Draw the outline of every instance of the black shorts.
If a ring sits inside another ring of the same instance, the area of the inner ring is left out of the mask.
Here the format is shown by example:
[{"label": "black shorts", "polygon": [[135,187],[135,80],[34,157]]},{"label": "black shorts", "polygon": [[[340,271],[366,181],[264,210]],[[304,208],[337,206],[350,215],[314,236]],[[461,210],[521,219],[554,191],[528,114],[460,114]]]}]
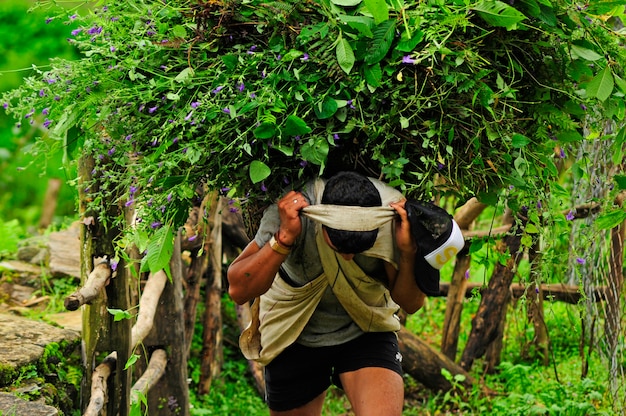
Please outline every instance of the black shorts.
[{"label": "black shorts", "polygon": [[389,369],[402,375],[401,358],[396,334],[392,332],[366,333],[355,339],[344,344],[334,346],[311,348],[296,343],[290,346],[265,367],[266,401],[270,409],[277,411],[284,411],[294,409],[304,405],[312,400],[330,387],[332,382],[340,388],[339,374],[369,367],[380,367]]}]

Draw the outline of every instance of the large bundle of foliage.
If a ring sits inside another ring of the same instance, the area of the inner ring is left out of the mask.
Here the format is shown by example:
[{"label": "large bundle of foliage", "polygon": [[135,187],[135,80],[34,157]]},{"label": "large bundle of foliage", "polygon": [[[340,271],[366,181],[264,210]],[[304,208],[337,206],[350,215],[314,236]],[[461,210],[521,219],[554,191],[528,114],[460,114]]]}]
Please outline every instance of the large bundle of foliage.
[{"label": "large bundle of foliage", "polygon": [[[464,198],[488,195],[510,186],[533,195],[557,176],[559,163],[584,137],[583,120],[622,122],[625,110],[623,34],[619,29],[624,7],[620,1],[596,1],[583,5],[570,0],[307,0],[262,1],[258,0],[129,0],[95,8],[89,15],[50,10],[50,17],[80,24],[67,39],[85,54],[79,61],[53,60],[50,68],[26,80],[24,86],[3,96],[4,107],[24,126],[41,122],[48,132],[35,149],[46,153],[50,146],[63,146],[70,161],[89,154],[97,161],[92,177],[100,184],[90,199],[95,209],[112,204],[136,206],[144,229],[181,225],[201,183],[243,201],[272,200],[286,188],[314,175],[352,168],[380,177],[414,197],[428,197],[451,194]],[[614,132],[624,140],[624,128]]]}]

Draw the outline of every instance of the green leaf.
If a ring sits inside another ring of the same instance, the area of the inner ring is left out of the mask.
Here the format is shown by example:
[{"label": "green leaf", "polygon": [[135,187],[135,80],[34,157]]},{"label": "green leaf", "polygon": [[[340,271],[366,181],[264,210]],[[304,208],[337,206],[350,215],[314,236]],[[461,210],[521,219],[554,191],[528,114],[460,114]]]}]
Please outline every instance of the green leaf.
[{"label": "green leaf", "polygon": [[524,147],[530,143],[531,142],[529,138],[521,134],[514,134],[512,137],[512,146],[515,148],[519,148]]},{"label": "green leaf", "polygon": [[122,321],[122,320],[126,319],[130,319],[132,316],[129,312],[124,310],[112,308],[107,308],[108,313],[114,316],[114,322]]},{"label": "green leaf", "polygon": [[396,47],[395,50],[406,53],[414,51],[417,45],[422,41],[424,36],[424,31],[418,30],[412,34],[412,37],[408,40],[405,32],[404,31],[400,41]]},{"label": "green leaf", "polygon": [[254,184],[258,183],[269,177],[271,173],[271,169],[264,163],[257,160],[250,162],[249,173],[250,178]]},{"label": "green leaf", "polygon": [[588,97],[596,97],[601,101],[605,101],[611,94],[614,88],[614,79],[610,69],[607,65],[603,70],[594,77],[588,84],[586,89]]},{"label": "green leaf", "polygon": [[339,6],[350,7],[356,6],[362,2],[362,0],[331,0],[331,4],[332,3]]},{"label": "green leaf", "polygon": [[172,30],[173,35],[178,38],[185,38],[187,34],[187,31],[185,27],[181,25],[175,25]]},{"label": "green leaf", "polygon": [[287,136],[301,136],[310,133],[311,129],[306,123],[303,119],[295,115],[291,115],[287,117],[285,124],[285,128],[283,130],[283,134]]},{"label": "green leaf", "polygon": [[618,186],[618,189],[622,190],[626,189],[626,175],[615,175],[613,179],[614,179]]},{"label": "green leaf", "polygon": [[324,166],[326,162],[329,151],[329,146],[328,142],[325,138],[321,137],[310,138],[307,143],[303,144],[300,151],[303,159],[307,161],[317,165]]},{"label": "green leaf", "polygon": [[375,24],[373,19],[369,17],[365,16],[359,16],[339,15],[338,18],[341,22],[346,23],[350,27],[357,30],[359,34],[369,38],[373,37],[372,29],[374,28]]},{"label": "green leaf", "polygon": [[569,131],[565,131],[557,133],[556,134],[557,139],[561,142],[566,142],[564,143],[571,142],[582,141],[583,137],[579,131],[575,130],[571,130]]},{"label": "green leaf", "polygon": [[596,224],[599,229],[606,230],[611,229],[617,226],[626,220],[626,211],[622,208],[607,212],[599,216],[596,220]]},{"label": "green leaf", "polygon": [[332,98],[327,96],[320,102],[314,106],[314,110],[316,115],[319,119],[327,119],[333,116],[336,112],[338,108],[338,103]]},{"label": "green leaf", "polygon": [[275,124],[271,122],[264,122],[260,125],[254,129],[253,134],[255,138],[260,139],[268,139],[273,137],[276,135],[277,129]]},{"label": "green leaf", "polygon": [[391,46],[395,36],[396,22],[392,20],[387,20],[377,26],[373,33],[374,35],[367,49],[365,60],[366,64],[372,65],[381,61],[387,54]]},{"label": "green leaf", "polygon": [[372,15],[376,24],[380,24],[380,23],[389,19],[389,12],[388,7],[385,0],[364,0],[365,5],[367,9]]},{"label": "green leaf", "polygon": [[503,2],[494,0],[483,0],[470,9],[477,11],[479,16],[489,24],[498,27],[504,27],[508,30],[513,30],[517,29],[517,24],[526,19],[526,16],[514,8]]},{"label": "green leaf", "polygon": [[626,81],[625,81],[621,78],[618,76],[614,74],[614,80],[617,87],[623,94],[626,94]]},{"label": "green leaf", "polygon": [[572,45],[571,48],[572,58],[574,59],[581,58],[588,61],[595,61],[599,59],[603,58],[603,56],[590,49],[580,46],[576,45]]},{"label": "green leaf", "polygon": [[179,83],[188,83],[193,76],[194,76],[194,72],[193,68],[189,67],[188,67],[184,69],[175,77],[175,79],[174,80]]},{"label": "green leaf", "polygon": [[382,82],[382,70],[379,63],[370,66],[366,66],[363,68],[365,80],[369,85],[374,87],[378,87],[382,85],[381,80]]},{"label": "green leaf", "polygon": [[153,273],[162,270],[169,271],[169,263],[173,252],[174,236],[170,226],[165,225],[158,229],[150,239],[147,248],[147,264],[151,273]]},{"label": "green leaf", "polygon": [[130,367],[135,364],[140,357],[140,356],[136,354],[132,354],[129,358],[125,365],[124,370],[126,370]]},{"label": "green leaf", "polygon": [[342,38],[337,44],[336,49],[336,56],[339,64],[343,71],[347,74],[349,74],[354,65],[355,61],[355,57],[352,48],[349,43],[346,39]]}]

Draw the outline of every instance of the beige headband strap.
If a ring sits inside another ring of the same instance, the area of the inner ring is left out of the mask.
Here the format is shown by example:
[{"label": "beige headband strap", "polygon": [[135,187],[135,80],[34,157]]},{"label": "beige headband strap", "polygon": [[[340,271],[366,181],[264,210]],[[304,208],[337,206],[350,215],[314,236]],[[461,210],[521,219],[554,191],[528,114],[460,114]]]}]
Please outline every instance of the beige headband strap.
[{"label": "beige headband strap", "polygon": [[302,209],[303,215],[330,228],[341,230],[358,231],[369,231],[377,229],[391,220],[396,214],[395,210],[391,207],[384,207],[380,206],[374,207],[346,206],[323,204],[311,205]]}]

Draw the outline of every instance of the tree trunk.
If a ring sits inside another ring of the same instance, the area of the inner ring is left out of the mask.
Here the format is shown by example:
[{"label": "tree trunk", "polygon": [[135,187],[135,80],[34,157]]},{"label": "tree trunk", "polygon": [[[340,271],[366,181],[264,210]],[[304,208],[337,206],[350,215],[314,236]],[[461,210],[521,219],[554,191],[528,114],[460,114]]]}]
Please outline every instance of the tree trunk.
[{"label": "tree trunk", "polygon": [[221,370],[222,360],[222,324],[221,307],[222,285],[222,244],[221,213],[222,206],[220,198],[216,198],[211,210],[212,214],[212,228],[210,238],[210,249],[208,253],[211,273],[211,278],[207,280],[206,293],[206,307],[204,321],[203,346],[200,365],[201,371],[199,394],[209,394],[211,382],[218,376]]},{"label": "tree trunk", "polygon": [[523,225],[519,225],[514,232],[506,236],[497,243],[498,253],[503,256],[507,251],[511,254],[504,265],[497,262],[487,288],[483,293],[481,303],[472,322],[472,328],[460,362],[461,367],[466,370],[470,369],[475,359],[482,357],[485,353],[489,344],[496,340],[500,333],[499,329],[501,321],[506,313],[507,307],[510,300],[510,287],[518,264],[522,256],[520,250]]}]

